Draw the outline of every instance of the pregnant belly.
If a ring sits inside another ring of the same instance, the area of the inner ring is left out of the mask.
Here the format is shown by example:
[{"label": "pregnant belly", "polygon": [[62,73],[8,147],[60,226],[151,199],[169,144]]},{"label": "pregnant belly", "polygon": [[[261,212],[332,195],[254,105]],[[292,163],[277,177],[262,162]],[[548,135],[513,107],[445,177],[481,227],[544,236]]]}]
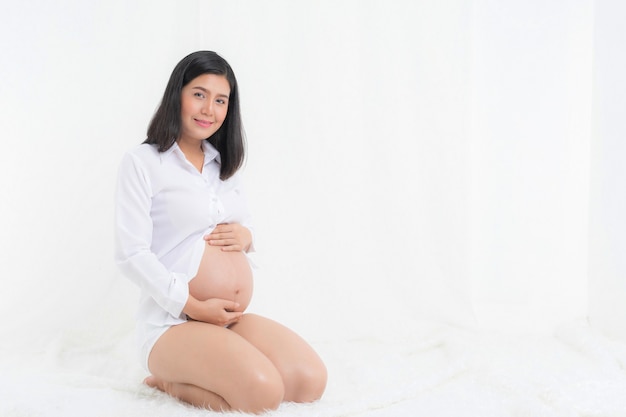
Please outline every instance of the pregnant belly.
[{"label": "pregnant belly", "polygon": [[211,298],[217,298],[229,300],[239,303],[238,311],[244,311],[249,304],[252,296],[253,284],[252,272],[246,255],[242,252],[224,252],[218,247],[207,244],[196,276],[189,283],[189,290],[191,295],[200,300],[205,300]]}]

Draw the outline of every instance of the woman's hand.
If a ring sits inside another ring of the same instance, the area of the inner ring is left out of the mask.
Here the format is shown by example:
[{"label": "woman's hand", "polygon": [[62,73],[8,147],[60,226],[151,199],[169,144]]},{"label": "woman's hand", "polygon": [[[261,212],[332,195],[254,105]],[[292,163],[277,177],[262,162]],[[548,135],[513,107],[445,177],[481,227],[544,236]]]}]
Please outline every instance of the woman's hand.
[{"label": "woman's hand", "polygon": [[201,301],[189,295],[188,301],[182,311],[193,320],[200,321],[220,326],[226,326],[236,322],[241,318],[244,312],[235,311],[240,305],[233,301],[216,298],[211,298],[204,301]]},{"label": "woman's hand", "polygon": [[220,246],[222,251],[248,251],[252,242],[252,236],[250,230],[238,223],[226,223],[217,225],[215,229],[208,236],[207,234],[204,238],[210,246]]}]

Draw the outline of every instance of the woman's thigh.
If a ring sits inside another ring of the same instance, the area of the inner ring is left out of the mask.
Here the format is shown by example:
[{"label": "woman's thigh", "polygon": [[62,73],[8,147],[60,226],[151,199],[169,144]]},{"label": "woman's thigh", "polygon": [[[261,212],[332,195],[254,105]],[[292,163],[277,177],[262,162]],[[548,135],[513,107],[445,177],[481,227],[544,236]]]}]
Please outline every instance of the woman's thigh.
[{"label": "woman's thigh", "polygon": [[266,356],[278,370],[283,380],[285,387],[285,401],[307,402],[319,399],[324,391],[327,379],[327,371],[321,359],[309,344],[293,331],[275,321],[253,314],[246,314],[237,322],[229,328],[247,340]]},{"label": "woman's thigh", "polygon": [[190,321],[171,328],[160,337],[150,353],[148,365],[154,376],[168,382],[191,384],[221,396],[232,408],[245,410],[257,403],[276,400],[280,402],[284,396],[284,387],[281,376],[271,361],[253,345],[231,330],[206,323]]}]

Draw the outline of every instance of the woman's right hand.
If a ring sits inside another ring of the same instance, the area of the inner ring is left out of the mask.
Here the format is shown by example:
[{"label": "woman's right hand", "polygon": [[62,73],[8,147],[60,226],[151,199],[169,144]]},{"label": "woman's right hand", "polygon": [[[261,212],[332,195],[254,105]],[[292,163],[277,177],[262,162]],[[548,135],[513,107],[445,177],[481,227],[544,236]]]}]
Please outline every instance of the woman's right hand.
[{"label": "woman's right hand", "polygon": [[236,322],[241,318],[244,312],[235,311],[240,305],[233,301],[216,298],[212,298],[202,301],[197,299],[190,295],[183,311],[187,316],[194,320],[208,323],[220,326],[227,326]]}]

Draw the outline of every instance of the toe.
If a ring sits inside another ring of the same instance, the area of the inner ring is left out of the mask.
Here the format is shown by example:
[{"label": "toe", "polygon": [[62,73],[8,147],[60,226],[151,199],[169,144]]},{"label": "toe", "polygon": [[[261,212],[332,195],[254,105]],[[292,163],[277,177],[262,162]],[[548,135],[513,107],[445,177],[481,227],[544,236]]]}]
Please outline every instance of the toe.
[{"label": "toe", "polygon": [[155,377],[151,375],[144,379],[143,383],[153,388],[158,388],[158,383],[156,377]]}]

